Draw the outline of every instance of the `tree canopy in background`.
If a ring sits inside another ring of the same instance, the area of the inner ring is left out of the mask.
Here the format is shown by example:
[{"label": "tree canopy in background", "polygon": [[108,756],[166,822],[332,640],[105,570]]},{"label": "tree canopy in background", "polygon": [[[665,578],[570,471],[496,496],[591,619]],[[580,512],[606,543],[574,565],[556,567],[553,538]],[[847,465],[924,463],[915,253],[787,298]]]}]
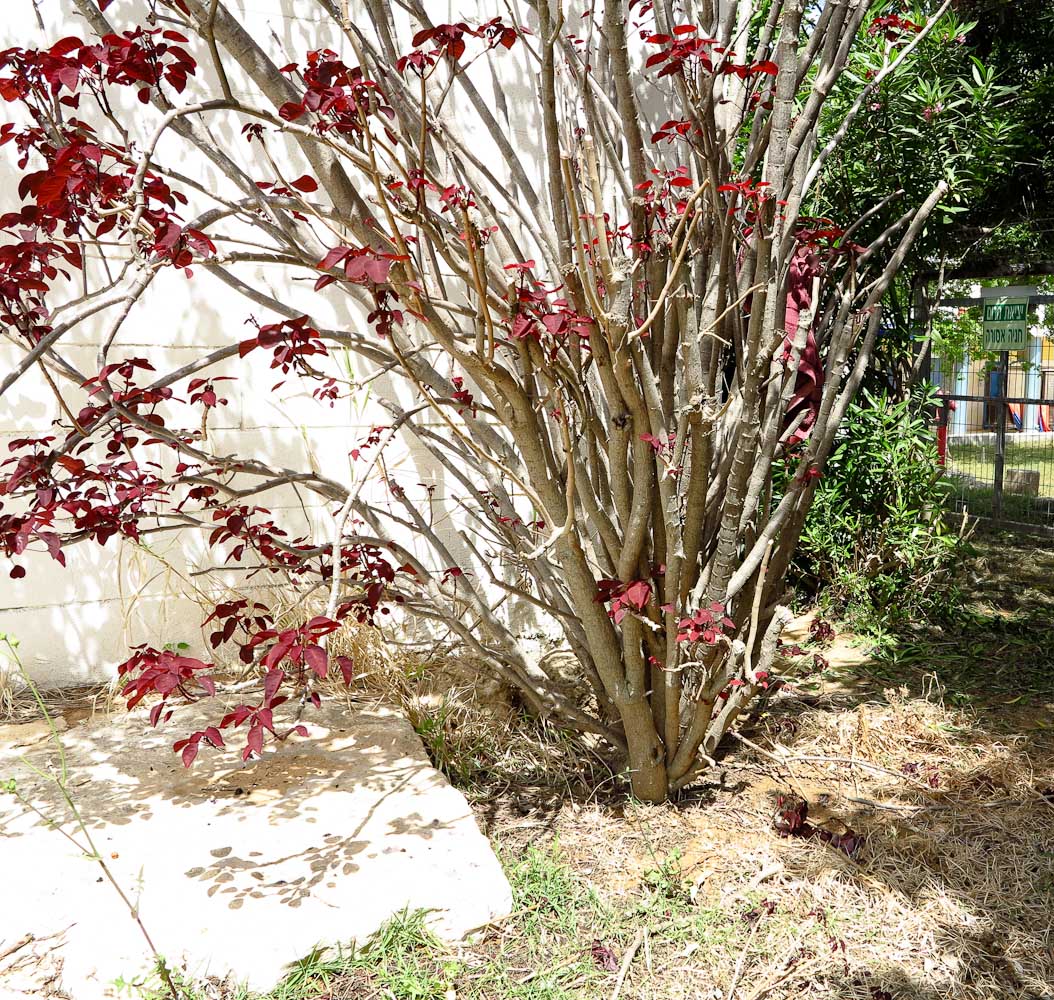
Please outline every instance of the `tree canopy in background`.
[{"label": "tree canopy in background", "polygon": [[884,31],[874,23],[854,50],[848,73],[826,109],[826,129],[835,132],[855,96],[855,82],[871,79],[890,49],[902,44],[902,24],[918,26],[942,7],[947,9],[934,31],[920,43],[912,58],[887,77],[869,98],[867,112],[855,119],[821,191],[819,207],[839,216],[890,197],[890,204],[872,216],[866,231],[879,231],[895,215],[900,198],[910,198],[943,176],[952,191],[930,221],[906,271],[938,270],[942,262],[950,269],[997,267],[1000,261],[1013,270],[1054,256],[1054,113],[1054,8],[1044,0],[1005,3],[988,0],[960,0],[942,5],[931,1],[904,8]]},{"label": "tree canopy in background", "polygon": [[871,239],[897,218],[902,203],[942,178],[949,183],[949,195],[929,220],[911,258],[891,288],[870,385],[902,393],[925,372],[926,349],[919,350],[918,332],[928,324],[929,306],[918,307],[954,277],[1006,277],[1049,270],[1054,256],[1054,152],[1054,116],[1049,112],[1054,95],[1054,10],[1043,0],[1009,3],[986,0],[927,1],[872,22],[852,54],[849,70],[826,110],[826,130],[835,134],[861,83],[870,79],[908,32],[940,13],[938,24],[913,53],[869,97],[866,112],[854,120],[818,195],[817,211],[835,218],[856,217],[873,207],[860,232]]},{"label": "tree canopy in background", "polygon": [[958,240],[958,254],[948,255],[961,265],[960,270],[966,277],[999,276],[1000,270],[1011,274],[1049,266],[1054,260],[1054,6],[1047,0],[1016,0],[1007,3],[990,0],[957,0],[953,5],[959,16],[976,23],[967,40],[971,53],[999,75],[1000,82],[1016,87],[1013,107],[1014,159],[1002,169],[993,172],[981,195],[960,218],[951,235]]}]

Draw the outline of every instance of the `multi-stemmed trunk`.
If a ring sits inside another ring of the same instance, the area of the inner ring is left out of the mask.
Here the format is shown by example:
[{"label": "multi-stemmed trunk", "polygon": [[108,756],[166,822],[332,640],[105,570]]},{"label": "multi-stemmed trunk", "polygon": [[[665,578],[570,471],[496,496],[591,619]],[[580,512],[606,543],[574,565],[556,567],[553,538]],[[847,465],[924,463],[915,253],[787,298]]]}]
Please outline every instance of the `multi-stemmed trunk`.
[{"label": "multi-stemmed trunk", "polygon": [[[157,492],[116,501],[119,530],[130,536],[200,524],[244,562],[282,568],[306,594],[325,588],[329,619],[354,614],[367,621],[396,599],[406,612],[442,622],[472,654],[521,690],[530,709],[600,735],[624,750],[635,795],[652,802],[670,796],[709,764],[723,735],[770,681],[787,612],[780,604],[784,578],[827,453],[876,342],[883,294],[944,188],[881,232],[815,218],[824,166],[872,91],[929,27],[904,38],[837,128],[826,128],[822,111],[872,6],[868,0],[829,0],[803,23],[803,0],[700,2],[693,20],[675,24],[672,3],[656,2],[654,31],[638,46],[625,0],[610,0],[574,24],[555,0],[537,0],[531,34],[505,22],[435,25],[417,0],[406,4],[421,30],[408,34],[383,0],[366,0],[353,21],[338,0],[317,0],[351,54],[271,52],[222,1],[167,0],[169,19],[196,38],[202,68],[182,97],[163,81],[142,88],[156,110],[152,140],[134,147],[119,132],[118,77],[81,82],[81,118],[95,111],[104,172],[128,174],[124,190],[79,189],[94,209],[77,224],[100,257],[131,254],[131,265],[113,287],[103,281],[41,330],[25,302],[24,358],[0,392],[36,364],[50,372],[70,423],[28,477],[10,487],[31,505],[87,496],[92,477],[68,457],[130,428],[150,432],[129,448],[170,450],[183,463]],[[363,389],[330,362],[322,346],[345,348],[410,391],[414,405],[380,397],[390,431],[362,443],[352,487],[317,471],[279,468],[257,456],[216,454],[206,433],[211,403],[198,402],[202,434],[174,432],[156,418],[177,405],[158,393],[188,378],[207,379],[225,362],[254,350],[285,351],[286,378],[300,378],[324,400]],[[106,366],[159,268],[194,261],[268,314],[258,337],[147,380],[134,370],[120,386]],[[430,491],[390,487],[383,456],[397,429],[443,468],[470,529],[456,546],[436,527]],[[527,602],[555,624],[580,664],[587,700],[550,684],[502,611],[508,600]],[[292,483],[334,508],[331,533],[291,545],[244,504],[271,486]],[[314,275],[359,318],[338,330],[304,317],[254,277],[258,265]],[[327,626],[316,624],[269,659],[263,709],[283,683],[296,686],[305,705],[320,654],[297,652],[310,641],[325,654]],[[196,215],[179,230],[188,250],[181,258],[160,235],[169,218],[147,186],[161,176],[190,193]],[[96,373],[80,371],[65,350],[66,340],[110,296]],[[239,194],[220,198],[165,158],[179,142],[188,156],[206,157]],[[253,656],[276,648],[252,613],[224,609],[229,635]],[[46,86],[26,91],[25,107],[53,131],[63,111]],[[102,37],[115,30],[95,0],[74,0],[88,25]],[[518,94],[492,109],[484,62]],[[104,535],[58,517],[62,544]],[[539,163],[514,138],[540,123]],[[312,172],[291,182],[278,165],[300,156]],[[90,381],[95,409],[86,416],[74,394]],[[36,140],[31,155],[55,161],[56,149]],[[131,387],[149,395],[150,406],[128,403]],[[83,126],[64,121],[66,142]],[[432,553],[414,555],[411,534]]]}]

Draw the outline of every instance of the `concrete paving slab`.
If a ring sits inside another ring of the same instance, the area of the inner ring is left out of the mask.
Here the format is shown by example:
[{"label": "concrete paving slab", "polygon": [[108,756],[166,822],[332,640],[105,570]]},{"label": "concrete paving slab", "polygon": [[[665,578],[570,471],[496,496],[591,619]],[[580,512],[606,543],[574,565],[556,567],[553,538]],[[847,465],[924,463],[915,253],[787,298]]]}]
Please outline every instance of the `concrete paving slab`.
[{"label": "concrete paving slab", "polygon": [[[262,991],[273,987],[288,965],[318,945],[363,941],[387,918],[403,909],[428,910],[434,931],[455,940],[510,911],[511,893],[503,872],[463,796],[430,766],[419,739],[405,720],[394,714],[348,710],[334,703],[307,717],[309,738],[294,738],[243,765],[235,752],[205,752],[190,771],[171,750],[172,741],[221,717],[222,705],[207,702],[181,710],[165,727],[152,731],[141,711],[84,722],[63,732],[72,791],[100,854],[137,905],[145,925],[169,962],[194,977],[231,977]],[[150,966],[140,932],[100,869],[63,835],[78,833],[55,788],[33,773],[32,766],[56,774],[60,763],[56,747],[37,728],[0,727],[0,781],[13,777],[34,806],[61,825],[53,829],[9,795],[0,795],[0,955],[30,935],[33,941],[0,962],[0,994],[63,995],[82,1000],[116,996],[114,980],[134,978]],[[35,965],[50,983],[31,981]]]}]

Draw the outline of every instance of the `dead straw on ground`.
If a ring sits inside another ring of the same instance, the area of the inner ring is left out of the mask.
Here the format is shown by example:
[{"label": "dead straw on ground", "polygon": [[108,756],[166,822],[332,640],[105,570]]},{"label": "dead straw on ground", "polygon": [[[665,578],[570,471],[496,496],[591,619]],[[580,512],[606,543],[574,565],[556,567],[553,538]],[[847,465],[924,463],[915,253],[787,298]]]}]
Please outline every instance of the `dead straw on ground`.
[{"label": "dead straw on ground", "polygon": [[[858,704],[850,697],[775,700],[744,741],[731,747],[720,768],[672,807],[627,803],[617,774],[604,766],[594,748],[529,721],[501,685],[479,687],[479,666],[439,646],[427,653],[386,645],[375,632],[350,629],[344,638],[358,661],[371,663],[353,696],[400,706],[421,733],[434,757],[466,790],[495,842],[512,855],[550,839],[571,871],[598,892],[616,916],[609,929],[628,951],[637,928],[646,934],[619,990],[621,997],[660,1000],[694,997],[788,1000],[799,997],[988,1000],[1046,996],[1054,979],[1054,755],[1049,748],[989,733],[969,714],[897,689]],[[861,832],[865,844],[853,859],[816,839],[781,838],[772,826],[774,803],[780,793],[801,795],[810,803],[810,818],[823,830]],[[656,899],[656,871],[664,888],[686,901]],[[497,935],[522,936],[514,918]]]},{"label": "dead straw on ground", "polygon": [[0,722],[7,721],[14,717],[16,701],[16,694],[13,683],[7,673],[0,669]]},{"label": "dead straw on ground", "polygon": [[[776,705],[749,740],[723,760],[723,783],[695,790],[698,800],[673,807],[630,805],[625,811],[566,803],[551,828],[572,870],[584,872],[617,907],[648,896],[655,870],[675,871],[693,903],[677,923],[655,922],[650,970],[637,962],[622,997],[807,997],[987,1000],[1048,996],[1054,977],[1052,917],[1054,910],[1054,783],[1051,756],[1035,761],[1021,740],[995,739],[964,714],[891,690],[883,699],[859,705]],[[805,797],[815,825],[835,832],[853,829],[865,836],[864,846],[853,859],[814,838],[780,838],[771,819],[780,793]],[[796,731],[788,735],[787,717],[796,720]]]}]

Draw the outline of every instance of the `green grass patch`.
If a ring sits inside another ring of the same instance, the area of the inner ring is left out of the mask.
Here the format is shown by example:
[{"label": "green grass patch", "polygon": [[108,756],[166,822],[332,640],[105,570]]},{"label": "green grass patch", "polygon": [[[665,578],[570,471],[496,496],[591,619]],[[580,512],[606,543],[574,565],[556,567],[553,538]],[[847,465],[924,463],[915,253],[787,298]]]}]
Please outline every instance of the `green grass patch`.
[{"label": "green grass patch", "polygon": [[[1001,518],[1008,521],[1040,526],[1049,525],[1054,526],[1054,501],[1049,498],[1040,498],[1004,491]],[[975,484],[969,481],[948,479],[950,504],[974,517],[989,518],[994,517],[994,487]]]},{"label": "green grass patch", "polygon": [[[1006,467],[1040,471],[1041,494],[1054,495],[1054,435],[1047,441],[1016,441],[1008,434],[1006,445],[1005,461]],[[948,466],[950,471],[969,475],[981,480],[991,480],[994,472],[995,449],[994,443],[981,445],[950,445],[948,451]]]},{"label": "green grass patch", "polygon": [[[1040,476],[1039,495],[1033,496],[1004,490],[1002,517],[1007,520],[1054,526],[1054,441],[1017,442],[1008,437],[1005,458],[1005,468],[1038,471]],[[991,517],[993,512],[995,452],[993,444],[979,445],[954,445],[949,448],[946,483],[949,491],[949,498],[974,516]]]},{"label": "green grass patch", "polygon": [[[643,872],[638,885],[608,901],[588,878],[572,869],[557,842],[507,853],[498,848],[513,891],[514,912],[500,930],[460,949],[442,944],[429,932],[426,912],[394,915],[364,946],[319,950],[296,962],[283,982],[265,996],[232,985],[196,984],[177,979],[185,1000],[421,1000],[497,1000],[585,1000],[610,994],[618,965],[642,928],[650,928],[656,936],[649,946],[688,956],[710,955],[717,948],[732,961],[752,929],[745,916],[762,896],[756,892],[730,906],[693,902],[678,850],[657,858],[655,866]],[[140,1000],[167,1000],[159,982],[125,984],[123,995]]]}]

